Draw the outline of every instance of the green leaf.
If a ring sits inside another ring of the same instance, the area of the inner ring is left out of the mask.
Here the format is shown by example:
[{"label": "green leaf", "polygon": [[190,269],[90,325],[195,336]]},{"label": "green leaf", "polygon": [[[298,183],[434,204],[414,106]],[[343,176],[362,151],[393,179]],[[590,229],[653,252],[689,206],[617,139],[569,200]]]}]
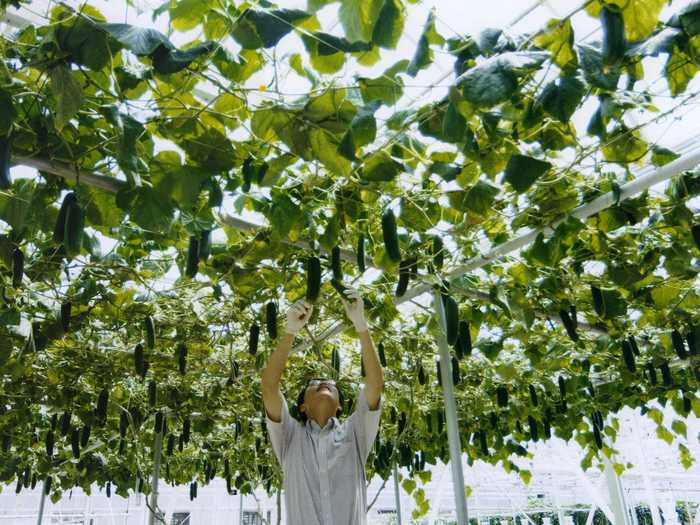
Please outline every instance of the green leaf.
[{"label": "green leaf", "polygon": [[339,12],[339,18],[348,40],[356,41],[371,42],[374,28],[384,4],[384,0],[365,0],[361,1],[353,0],[342,0]]},{"label": "green leaf", "polygon": [[211,10],[213,2],[206,0],[177,0],[175,4],[167,3],[168,6],[172,5],[169,10],[170,18],[170,22],[173,28],[177,31],[185,32],[194,29],[201,24],[206,14]]},{"label": "green leaf", "polygon": [[509,159],[504,176],[504,181],[509,183],[519,193],[524,193],[535,181],[552,168],[551,163],[523,155],[518,154],[513,156]]},{"label": "green leaf", "polygon": [[405,10],[402,3],[398,0],[384,0],[384,4],[380,12],[372,34],[372,42],[381,48],[395,49],[403,32],[405,19]]},{"label": "green leaf", "polygon": [[176,49],[170,49],[165,46],[158,47],[151,57],[154,70],[161,74],[168,74],[175,73],[189,67],[192,62],[205,55],[210,54],[220,47],[215,42],[207,42],[193,47],[185,51],[181,51]]},{"label": "green leaf", "polygon": [[500,191],[499,188],[483,180],[480,180],[469,189],[448,192],[449,201],[452,207],[461,211],[470,211],[480,215],[485,215],[489,212],[496,197]]},{"label": "green leaf", "polygon": [[128,24],[112,23],[102,23],[97,25],[123,46],[138,56],[147,56],[152,54],[155,50],[161,46],[172,49],[174,47],[165,35],[153,29],[145,29],[136,27]]},{"label": "green leaf", "polygon": [[303,222],[303,210],[296,204],[291,199],[286,192],[278,191],[272,191],[272,202],[268,218],[271,226],[273,239],[285,239],[294,228]]},{"label": "green leaf", "polygon": [[604,72],[603,57],[600,48],[589,44],[580,44],[577,46],[580,63],[586,81],[596,87],[612,91],[616,89],[620,75],[618,71]]},{"label": "green leaf", "polygon": [[663,147],[654,145],[652,147],[652,164],[656,166],[662,166],[679,158],[680,154],[676,153],[673,151]]},{"label": "green leaf", "polygon": [[108,42],[108,38],[104,31],[89,19],[81,17],[71,18],[72,24],[59,24],[55,30],[55,38],[58,45],[63,51],[69,53],[71,61],[85,66],[95,71],[101,70],[110,63],[111,51]]},{"label": "green leaf", "polygon": [[209,127],[199,136],[184,139],[179,145],[186,151],[191,161],[213,171],[226,171],[234,167],[236,159],[232,143],[224,134],[213,128]]},{"label": "green leaf", "polygon": [[673,435],[666,427],[659,425],[656,430],[656,435],[668,444],[672,444],[673,440]]},{"label": "green leaf", "polygon": [[626,35],[628,40],[634,42],[645,39],[654,32],[659,22],[659,16],[662,10],[667,4],[667,0],[633,0],[628,2],[624,2],[623,16],[625,24]]},{"label": "green leaf", "polygon": [[637,162],[643,159],[648,151],[649,146],[641,137],[639,130],[630,130],[623,125],[621,125],[610,134],[602,148],[603,156],[607,161],[619,163],[626,163]]},{"label": "green leaf", "polygon": [[83,94],[81,86],[68,65],[62,64],[51,69],[49,73],[51,90],[53,94],[56,104],[55,124],[58,131],[62,130],[69,121],[76,115],[82,104],[83,100]]},{"label": "green leaf", "polygon": [[358,83],[363,101],[367,103],[378,100],[387,105],[395,105],[403,94],[403,80],[396,75],[405,72],[408,65],[408,60],[401,60],[385,71],[381,76],[374,78],[358,77]]},{"label": "green leaf", "polygon": [[296,23],[307,19],[313,15],[304,11],[298,10],[283,9],[267,11],[248,9],[235,23],[231,32],[234,39],[245,49],[269,48],[274,46],[285,36],[293,30]]},{"label": "green leaf", "polygon": [[302,35],[302,40],[307,51],[313,68],[320,73],[331,74],[340,70],[345,63],[346,57],[346,53],[368,51],[372,48],[372,44],[365,42],[351,42],[343,38],[336,37],[326,33],[316,32],[311,35],[306,34]]},{"label": "green leaf", "polygon": [[684,288],[682,285],[672,282],[666,282],[654,287],[651,292],[651,297],[658,309],[666,308],[673,304],[676,304],[682,295]]},{"label": "green leaf", "polygon": [[461,114],[457,106],[454,102],[450,102],[448,105],[443,117],[442,126],[442,135],[445,140],[449,142],[456,143],[462,142],[466,136],[466,131],[468,126],[466,118]]},{"label": "green leaf", "polygon": [[672,95],[676,96],[682,93],[687,89],[688,85],[700,69],[694,62],[693,59],[684,52],[676,45],[674,45],[672,54],[670,55],[665,67],[665,75],[668,81],[669,87]]},{"label": "green leaf", "polygon": [[621,294],[615,289],[605,288],[601,288],[601,293],[603,301],[603,317],[610,319],[625,315],[627,311],[627,305]]},{"label": "green leaf", "polygon": [[668,24],[674,27],[681,28],[690,36],[694,36],[700,34],[700,2],[695,0],[681,10],[680,12],[673,16]]},{"label": "green leaf", "polygon": [[366,159],[363,165],[362,175],[362,179],[366,181],[377,182],[386,182],[391,181],[406,168],[401,163],[393,159],[385,152],[380,151],[373,154]]},{"label": "green leaf", "polygon": [[641,57],[652,56],[657,56],[661,53],[671,53],[676,42],[681,32],[679,29],[667,27],[649,38],[641,41],[634,45],[630,46],[626,53],[629,56],[637,56]]},{"label": "green leaf", "polygon": [[348,176],[352,169],[351,163],[346,159],[337,153],[339,142],[337,138],[326,131],[318,128],[312,128],[309,133],[309,139],[312,151],[318,160],[330,171],[333,176],[341,175]]},{"label": "green leaf", "polygon": [[4,136],[8,135],[12,128],[12,125],[16,116],[16,111],[14,107],[11,95],[7,91],[0,89],[0,136]]},{"label": "green leaf", "polygon": [[538,101],[542,106],[545,111],[558,120],[565,123],[569,121],[583,99],[586,93],[586,85],[575,76],[564,76],[548,84],[544,89],[540,96]]},{"label": "green leaf", "polygon": [[244,49],[236,55],[232,54],[223,47],[219,47],[214,54],[212,60],[213,63],[225,78],[236,83],[243,83],[250,78],[253,74],[261,69],[264,64],[264,60],[259,52]]},{"label": "green leaf", "polygon": [[435,9],[433,8],[429,14],[426,22],[415,53],[406,71],[409,76],[415,77],[418,72],[428,67],[433,61],[433,52],[430,45],[442,45],[445,40],[436,30],[435,25]]},{"label": "green leaf", "polygon": [[687,438],[687,426],[683,421],[675,419],[672,423],[671,427],[673,431],[674,432],[679,435],[684,436],[682,437]]},{"label": "green leaf", "polygon": [[518,91],[518,77],[537,70],[548,57],[548,53],[540,52],[507,52],[488,59],[479,65],[466,71],[456,81],[466,100],[477,106],[492,106],[505,101]]},{"label": "green leaf", "polygon": [[343,138],[339,147],[339,153],[348,159],[353,161],[356,160],[356,151],[360,148],[371,143],[375,140],[377,129],[376,121],[374,115],[381,103],[378,101],[374,101],[367,104],[359,110],[353,119],[348,130]]},{"label": "green leaf", "polygon": [[556,19],[552,19],[547,22],[545,29],[538,34],[534,39],[534,43],[540,47],[549,50],[552,56],[552,60],[562,69],[577,67],[577,57],[573,47],[574,43],[574,32],[571,24],[571,20],[568,18],[563,20]]}]

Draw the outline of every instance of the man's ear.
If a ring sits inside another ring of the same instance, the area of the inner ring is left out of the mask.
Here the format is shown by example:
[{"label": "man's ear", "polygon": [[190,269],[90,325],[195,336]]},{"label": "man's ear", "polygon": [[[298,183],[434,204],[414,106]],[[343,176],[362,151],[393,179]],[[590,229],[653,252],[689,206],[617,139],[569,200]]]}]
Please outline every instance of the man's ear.
[{"label": "man's ear", "polygon": [[305,403],[302,403],[299,407],[299,412],[302,413],[306,413],[306,407]]}]

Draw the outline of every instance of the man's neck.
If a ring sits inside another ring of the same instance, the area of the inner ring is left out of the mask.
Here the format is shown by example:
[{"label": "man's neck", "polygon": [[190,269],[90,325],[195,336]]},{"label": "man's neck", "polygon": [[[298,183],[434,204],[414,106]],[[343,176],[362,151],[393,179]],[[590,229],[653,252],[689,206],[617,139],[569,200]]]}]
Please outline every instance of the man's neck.
[{"label": "man's neck", "polygon": [[316,422],[319,426],[319,427],[323,429],[327,424],[329,420],[333,417],[332,414],[326,414],[322,416],[313,416],[311,419]]}]

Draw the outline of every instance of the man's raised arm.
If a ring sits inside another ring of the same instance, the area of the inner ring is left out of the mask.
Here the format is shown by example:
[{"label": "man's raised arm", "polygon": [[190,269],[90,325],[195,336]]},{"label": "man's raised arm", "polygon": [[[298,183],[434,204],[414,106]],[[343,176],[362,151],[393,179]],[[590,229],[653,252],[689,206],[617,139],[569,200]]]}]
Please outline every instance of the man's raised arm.
[{"label": "man's raised arm", "polygon": [[365,394],[370,410],[376,410],[379,404],[384,385],[384,375],[378,355],[370,334],[367,323],[364,316],[364,303],[358,291],[352,288],[347,288],[345,294],[349,299],[342,299],[347,315],[354,325],[360,339],[361,344],[362,360],[364,364],[365,372]]},{"label": "man's raised arm", "polygon": [[265,368],[262,373],[262,379],[261,383],[263,403],[268,416],[273,422],[281,422],[282,404],[284,400],[280,388],[281,377],[293,345],[294,337],[309,320],[313,306],[302,299],[290,307],[287,314],[285,333],[278,343],[276,348],[270,357]]}]

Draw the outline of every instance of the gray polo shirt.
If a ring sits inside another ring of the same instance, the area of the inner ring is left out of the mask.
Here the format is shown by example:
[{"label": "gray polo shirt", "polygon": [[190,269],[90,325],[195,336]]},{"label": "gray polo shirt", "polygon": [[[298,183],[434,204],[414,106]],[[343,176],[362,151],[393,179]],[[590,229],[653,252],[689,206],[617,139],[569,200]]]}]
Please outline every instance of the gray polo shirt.
[{"label": "gray polo shirt", "polygon": [[283,470],[283,488],[285,496],[286,525],[366,525],[366,483],[364,467],[378,430],[381,411],[381,403],[375,411],[369,409],[363,388],[359,393],[354,412],[343,422],[334,417],[322,429],[315,421],[309,420],[304,425],[290,416],[286,400],[283,404],[281,420],[278,424],[267,418],[267,426],[273,449]]}]

